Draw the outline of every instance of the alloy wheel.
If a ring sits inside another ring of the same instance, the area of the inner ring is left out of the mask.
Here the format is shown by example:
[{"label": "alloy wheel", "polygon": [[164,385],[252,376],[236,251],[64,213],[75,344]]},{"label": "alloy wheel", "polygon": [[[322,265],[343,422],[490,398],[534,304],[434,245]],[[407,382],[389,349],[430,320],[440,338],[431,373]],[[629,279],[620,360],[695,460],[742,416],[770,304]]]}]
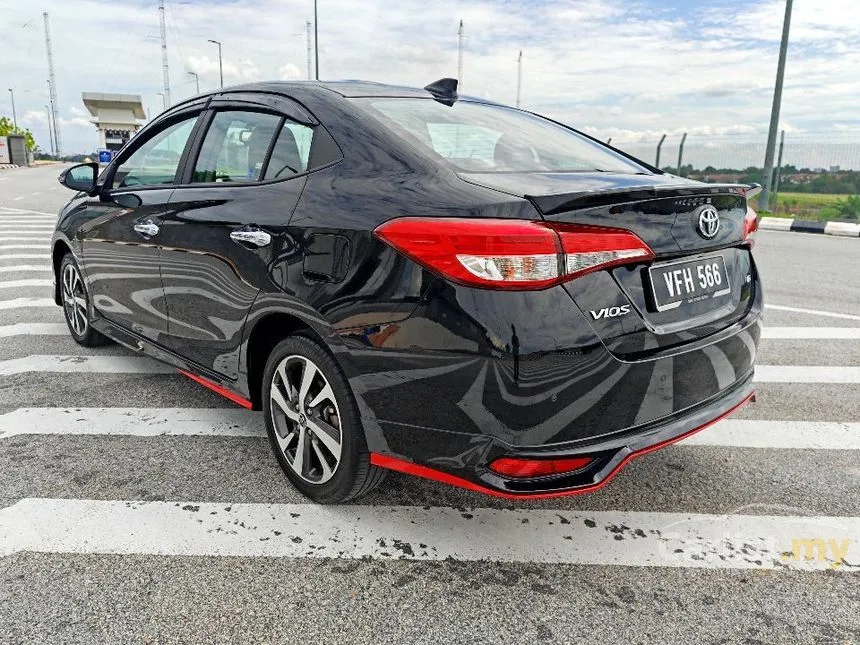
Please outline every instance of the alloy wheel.
[{"label": "alloy wheel", "polygon": [[65,314],[70,326],[78,336],[84,336],[88,328],[88,306],[85,288],[78,269],[72,264],[66,264],[62,273],[62,295]]},{"label": "alloy wheel", "polygon": [[289,355],[279,363],[272,377],[270,392],[270,408],[278,445],[291,469],[304,480],[313,484],[322,484],[331,479],[340,464],[343,438],[340,427],[340,413],[334,393],[328,381],[316,364],[305,356]]}]

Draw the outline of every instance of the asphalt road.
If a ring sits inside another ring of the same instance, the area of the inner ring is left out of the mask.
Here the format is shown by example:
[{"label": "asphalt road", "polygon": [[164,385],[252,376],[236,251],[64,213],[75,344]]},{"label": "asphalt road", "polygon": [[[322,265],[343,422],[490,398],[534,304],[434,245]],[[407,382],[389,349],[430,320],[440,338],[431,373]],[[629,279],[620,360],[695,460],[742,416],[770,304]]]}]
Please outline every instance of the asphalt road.
[{"label": "asphalt road", "polygon": [[[131,353],[114,345],[85,351],[63,332],[61,310],[44,302],[50,295],[47,250],[52,215],[71,194],[56,183],[57,167],[0,171],[0,643],[788,643],[860,643],[860,252],[860,240],[760,231],[755,253],[767,290],[766,335],[760,347],[758,401],[697,439],[636,460],[605,489],[589,496],[516,504],[392,474],[381,488],[355,505],[323,509],[309,505],[285,481],[259,431],[258,419],[175,373],[148,373],[147,363],[120,362]],[[823,540],[825,554],[793,558],[793,539]]]}]

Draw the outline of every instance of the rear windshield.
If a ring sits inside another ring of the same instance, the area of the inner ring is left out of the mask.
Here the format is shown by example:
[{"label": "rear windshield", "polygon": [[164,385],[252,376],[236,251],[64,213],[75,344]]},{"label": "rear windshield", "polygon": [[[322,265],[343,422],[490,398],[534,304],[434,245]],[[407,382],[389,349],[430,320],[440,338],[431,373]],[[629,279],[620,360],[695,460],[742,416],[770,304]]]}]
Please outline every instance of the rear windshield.
[{"label": "rear windshield", "polygon": [[475,172],[529,172],[602,171],[624,173],[643,173],[645,168],[562,126],[532,114],[506,107],[457,100],[451,107],[432,99],[409,98],[355,98],[395,133],[450,163],[460,170]]}]

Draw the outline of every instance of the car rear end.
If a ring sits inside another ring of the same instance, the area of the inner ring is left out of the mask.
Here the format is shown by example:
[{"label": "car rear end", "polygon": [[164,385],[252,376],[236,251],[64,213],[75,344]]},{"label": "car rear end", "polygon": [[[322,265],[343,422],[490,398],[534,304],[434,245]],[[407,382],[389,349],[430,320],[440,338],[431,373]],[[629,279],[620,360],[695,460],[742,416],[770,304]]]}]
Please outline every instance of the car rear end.
[{"label": "car rear end", "polygon": [[[417,310],[388,337],[390,347],[407,342],[421,373],[367,400],[389,438],[387,454],[375,456],[377,464],[498,495],[536,497],[587,492],[605,484],[629,459],[681,439],[734,411],[752,397],[753,366],[760,333],[762,293],[752,253],[756,216],[747,206],[747,186],[702,184],[658,173],[623,159],[619,169],[568,172],[542,169],[483,172],[458,166],[458,176],[465,184],[502,193],[529,203],[531,215],[503,218],[471,213],[464,217],[409,216],[390,219],[375,230],[378,238],[436,278]],[[434,372],[429,366],[445,359],[455,367]],[[404,407],[397,389],[414,404]]]}]

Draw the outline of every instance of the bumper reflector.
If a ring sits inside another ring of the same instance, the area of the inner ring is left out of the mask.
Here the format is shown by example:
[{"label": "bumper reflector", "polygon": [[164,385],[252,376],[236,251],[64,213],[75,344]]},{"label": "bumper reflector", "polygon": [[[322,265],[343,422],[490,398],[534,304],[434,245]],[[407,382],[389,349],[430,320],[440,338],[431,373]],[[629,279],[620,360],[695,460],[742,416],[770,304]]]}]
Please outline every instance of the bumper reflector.
[{"label": "bumper reflector", "polygon": [[509,457],[502,457],[492,462],[490,468],[493,472],[507,477],[518,478],[529,478],[562,474],[578,471],[590,464],[594,460],[589,457],[582,457],[559,459],[524,459]]}]

